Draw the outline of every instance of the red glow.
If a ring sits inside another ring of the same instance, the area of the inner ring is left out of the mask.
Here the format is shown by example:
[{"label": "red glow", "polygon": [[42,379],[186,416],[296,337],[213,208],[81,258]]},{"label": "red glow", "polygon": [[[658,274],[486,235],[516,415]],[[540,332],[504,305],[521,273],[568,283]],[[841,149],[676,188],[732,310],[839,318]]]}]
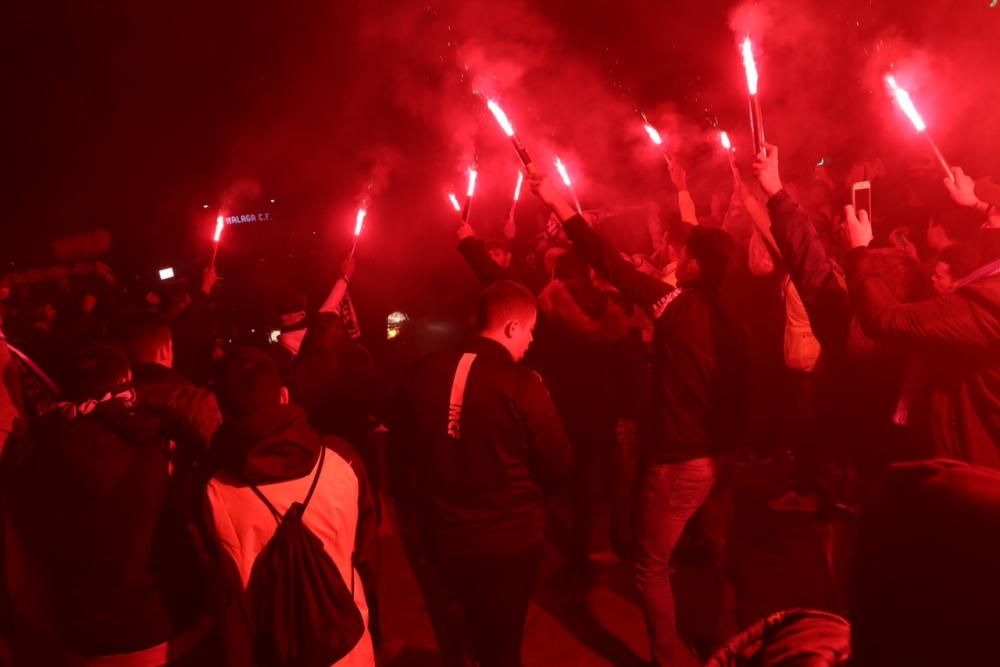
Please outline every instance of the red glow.
[{"label": "red glow", "polygon": [[909,94],[906,90],[899,86],[893,75],[887,75],[885,80],[900,107],[910,120],[917,132],[924,132],[927,126],[915,106]]},{"label": "red glow", "polygon": [[514,193],[513,199],[516,203],[519,199],[521,189],[523,182],[523,173],[518,171],[518,177]]},{"label": "red glow", "polygon": [[723,131],[720,134],[720,140],[721,144],[726,151],[732,150],[732,144],[727,132]]},{"label": "red glow", "polygon": [[644,127],[645,130],[654,144],[658,146],[662,145],[662,139],[659,133],[654,127],[647,123]]},{"label": "red glow", "polygon": [[355,230],[354,233],[355,237],[359,237],[361,233],[363,225],[367,212],[363,207],[357,211]]},{"label": "red glow", "polygon": [[224,226],[224,218],[221,214],[217,218],[217,222],[215,231],[214,236],[214,242],[217,243],[220,241],[222,233]]},{"label": "red glow", "polygon": [[509,137],[514,137],[514,128],[503,110],[497,103],[492,100],[488,100],[487,105],[490,110],[505,133]]},{"label": "red glow", "polygon": [[559,173],[562,180],[567,187],[572,187],[572,185],[567,169],[558,156],[555,159],[555,164],[556,168]]},{"label": "red glow", "polygon": [[758,90],[758,82],[759,76],[754,57],[752,44],[748,36],[742,44],[742,54],[749,94],[753,96],[757,94]]},{"label": "red glow", "polygon": [[471,198],[474,194],[478,174],[474,168],[469,168],[468,173],[468,178],[467,197]]},{"label": "red glow", "polygon": [[461,206],[455,194],[453,193],[449,193],[448,196],[451,204],[456,212],[461,212]]}]

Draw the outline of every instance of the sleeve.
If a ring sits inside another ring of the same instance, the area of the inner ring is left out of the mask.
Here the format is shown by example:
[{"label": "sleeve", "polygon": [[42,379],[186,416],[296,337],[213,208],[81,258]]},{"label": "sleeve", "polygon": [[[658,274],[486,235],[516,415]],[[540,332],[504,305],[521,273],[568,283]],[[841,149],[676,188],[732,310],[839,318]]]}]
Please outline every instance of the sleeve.
[{"label": "sleeve", "polygon": [[699,225],[696,213],[696,207],[693,199],[689,191],[685,190],[680,190],[677,195],[678,199],[678,207],[681,221],[693,225]]},{"label": "sleeve", "polygon": [[893,338],[913,341],[964,345],[983,348],[994,345],[1000,336],[1000,320],[997,315],[982,308],[963,290],[908,304],[900,303],[867,258],[869,251],[863,247],[852,252],[848,266],[851,297],[863,329],[867,335],[875,339]]},{"label": "sleeve", "polygon": [[630,301],[644,308],[649,308],[673,290],[673,287],[639,271],[629,262],[623,259],[615,247],[598,232],[592,229],[581,216],[575,216],[564,223],[564,227],[574,246],[575,251],[596,269]]},{"label": "sleeve", "polygon": [[510,275],[507,271],[495,263],[489,255],[483,242],[475,237],[468,237],[459,242],[458,249],[479,279],[485,285],[489,285],[499,281],[509,279]]},{"label": "sleeve", "polygon": [[541,487],[550,493],[558,489],[569,476],[572,460],[572,450],[567,436],[551,398],[540,376],[532,371],[526,371],[526,378],[520,394],[520,409],[529,439],[529,456],[534,474]]},{"label": "sleeve", "polygon": [[838,277],[834,262],[827,254],[816,230],[803,211],[784,190],[772,196],[768,203],[772,233],[790,276],[802,299],[814,333],[824,349],[841,353],[845,350],[848,330],[852,314],[847,293]]},{"label": "sleeve", "polygon": [[344,277],[340,277],[335,283],[323,304],[322,304],[318,312],[326,312],[339,313],[341,303],[346,295],[348,283]]}]

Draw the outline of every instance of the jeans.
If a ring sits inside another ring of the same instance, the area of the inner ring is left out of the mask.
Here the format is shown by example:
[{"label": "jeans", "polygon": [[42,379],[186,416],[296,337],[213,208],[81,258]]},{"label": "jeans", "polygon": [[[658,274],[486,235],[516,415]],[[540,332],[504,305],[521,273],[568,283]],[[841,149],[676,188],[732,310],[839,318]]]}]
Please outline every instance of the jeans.
[{"label": "jeans", "polygon": [[543,546],[539,544],[526,550],[508,555],[498,556],[450,558],[446,556],[440,559],[440,569],[463,611],[471,637],[474,653],[481,667],[521,667],[521,646],[527,613],[541,563]]},{"label": "jeans", "polygon": [[637,515],[635,569],[636,581],[644,607],[654,663],[666,667],[677,664],[678,641],[675,610],[669,568],[672,554],[688,522],[708,497],[716,478],[716,462],[708,457],[677,463],[651,465],[645,472],[641,484]]}]

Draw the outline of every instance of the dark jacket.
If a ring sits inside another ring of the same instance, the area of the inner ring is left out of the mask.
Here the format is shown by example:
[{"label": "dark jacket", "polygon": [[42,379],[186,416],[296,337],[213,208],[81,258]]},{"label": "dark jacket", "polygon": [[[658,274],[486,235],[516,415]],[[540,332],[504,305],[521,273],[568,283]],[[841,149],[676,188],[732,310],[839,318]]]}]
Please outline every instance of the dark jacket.
[{"label": "dark jacket", "polygon": [[1000,274],[1000,263],[982,268],[982,276],[948,294],[910,304],[899,303],[869,261],[870,250],[859,248],[852,253],[848,268],[851,296],[863,329],[870,337],[900,344],[910,343],[943,362],[943,372],[937,374],[930,387],[929,428],[936,454],[994,468],[1000,469]]},{"label": "dark jacket", "polygon": [[790,277],[802,299],[813,331],[821,346],[821,355],[815,372],[818,383],[816,406],[818,448],[836,456],[849,453],[851,457],[879,468],[888,460],[919,457],[926,454],[926,447],[894,425],[892,419],[902,388],[902,380],[908,349],[897,344],[881,344],[865,335],[858,323],[848,293],[846,282],[838,266],[828,254],[819,234],[805,212],[783,189],[767,201],[773,234]]},{"label": "dark jacket", "polygon": [[695,284],[678,289],[642,273],[622,258],[612,244],[592,228],[578,215],[563,224],[576,252],[605,276],[629,300],[650,312],[654,321],[654,336],[651,356],[652,384],[649,412],[644,428],[651,458],[656,463],[672,463],[721,454],[737,445],[745,423],[748,394],[748,364],[745,339],[723,310],[715,291]]},{"label": "dark jacket", "polygon": [[[570,468],[571,452],[567,438],[543,382],[536,373],[514,362],[507,350],[495,342],[477,336],[467,341],[458,351],[428,359],[416,371],[403,392],[393,426],[392,452],[397,475],[397,492],[402,503],[415,503],[427,542],[442,554],[452,556],[506,554],[541,543],[545,519],[544,493],[559,486]],[[459,360],[465,352],[478,354],[469,373],[459,422],[460,438],[449,436],[450,395]]]},{"label": "dark jacket", "polygon": [[133,381],[140,405],[163,407],[172,410],[184,420],[198,435],[206,445],[211,442],[212,437],[221,423],[221,415],[217,400],[212,393],[195,385],[173,369],[157,364],[136,364],[133,369]]},{"label": "dark jacket", "polygon": [[8,548],[7,576],[15,608],[30,628],[25,635],[36,635],[51,644],[48,648],[86,655],[103,655],[130,652],[160,644],[191,627],[205,613],[202,569],[183,515],[173,504],[174,485],[169,473],[168,442],[156,418],[143,415],[114,401],[100,405],[92,414],[71,420],[57,414],[46,415],[31,431],[33,447],[6,496],[9,519],[5,536]]}]

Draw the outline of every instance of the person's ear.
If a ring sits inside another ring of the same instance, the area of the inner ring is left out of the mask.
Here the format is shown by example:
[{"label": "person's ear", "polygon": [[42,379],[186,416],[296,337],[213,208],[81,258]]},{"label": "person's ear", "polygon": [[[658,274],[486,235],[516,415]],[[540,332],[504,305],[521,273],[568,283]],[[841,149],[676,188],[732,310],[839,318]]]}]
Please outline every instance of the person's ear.
[{"label": "person's ear", "polygon": [[520,324],[517,320],[511,320],[506,323],[504,327],[504,332],[505,336],[509,339],[515,338],[518,332]]},{"label": "person's ear", "polygon": [[289,391],[287,387],[282,386],[280,390],[279,397],[279,404],[284,405],[289,405]]}]

